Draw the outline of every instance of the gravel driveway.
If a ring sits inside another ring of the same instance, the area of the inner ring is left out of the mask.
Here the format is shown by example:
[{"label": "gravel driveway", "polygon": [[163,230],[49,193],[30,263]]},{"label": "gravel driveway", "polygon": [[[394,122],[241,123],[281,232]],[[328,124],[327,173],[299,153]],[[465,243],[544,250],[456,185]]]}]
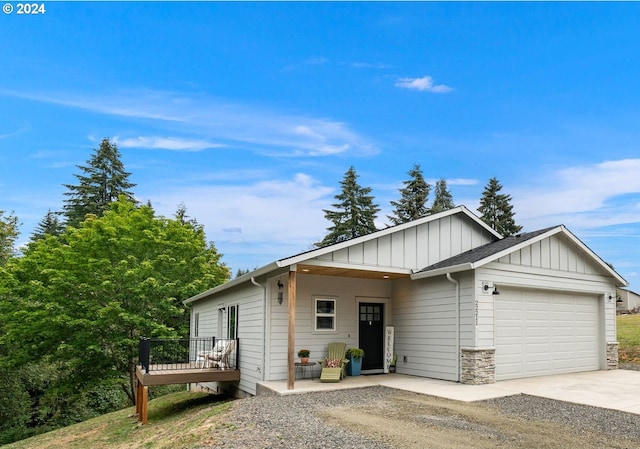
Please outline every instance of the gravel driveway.
[{"label": "gravel driveway", "polygon": [[372,449],[407,448],[469,449],[498,448],[567,449],[640,448],[640,415],[580,405],[523,395],[472,403],[460,402],[377,386],[359,389],[280,396],[261,396],[235,401],[232,412],[223,417],[211,436],[214,449],[229,448],[243,449],[272,448],[328,449],[335,448]]}]

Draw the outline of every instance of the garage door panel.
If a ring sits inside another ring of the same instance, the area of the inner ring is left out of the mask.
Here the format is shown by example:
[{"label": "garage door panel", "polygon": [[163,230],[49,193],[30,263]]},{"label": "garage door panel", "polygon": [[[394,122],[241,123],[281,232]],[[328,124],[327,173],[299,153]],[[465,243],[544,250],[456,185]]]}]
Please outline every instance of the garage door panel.
[{"label": "garage door panel", "polygon": [[536,375],[540,375],[546,372],[550,369],[550,363],[547,361],[530,361],[525,364],[525,369],[529,372],[535,373]]},{"label": "garage door panel", "polygon": [[599,302],[597,296],[564,294],[545,292],[505,290],[495,300],[496,380],[599,369],[600,365]]}]

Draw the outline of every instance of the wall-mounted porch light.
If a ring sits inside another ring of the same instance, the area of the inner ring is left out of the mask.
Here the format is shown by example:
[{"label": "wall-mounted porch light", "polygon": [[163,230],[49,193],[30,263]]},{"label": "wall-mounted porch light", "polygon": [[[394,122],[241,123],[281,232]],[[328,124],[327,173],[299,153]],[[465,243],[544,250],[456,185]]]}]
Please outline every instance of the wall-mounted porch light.
[{"label": "wall-mounted porch light", "polygon": [[491,282],[483,282],[482,285],[482,289],[484,294],[500,295],[497,285]]},{"label": "wall-mounted porch light", "polygon": [[284,287],[283,283],[279,280],[277,282],[278,290],[277,297],[277,301],[279,305],[282,305],[283,299],[283,287]]}]

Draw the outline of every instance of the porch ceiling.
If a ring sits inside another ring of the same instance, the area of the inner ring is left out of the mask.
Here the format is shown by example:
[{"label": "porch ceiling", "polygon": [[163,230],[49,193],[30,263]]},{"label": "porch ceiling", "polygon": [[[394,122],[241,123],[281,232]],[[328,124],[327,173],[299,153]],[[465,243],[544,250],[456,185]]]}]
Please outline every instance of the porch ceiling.
[{"label": "porch ceiling", "polygon": [[361,270],[350,268],[341,267],[321,266],[303,264],[299,264],[297,271],[301,274],[309,274],[327,276],[346,277],[353,278],[382,280],[387,279],[389,280],[405,278],[409,278],[411,275],[404,273],[390,272],[386,272],[380,269],[380,271],[368,270]]}]

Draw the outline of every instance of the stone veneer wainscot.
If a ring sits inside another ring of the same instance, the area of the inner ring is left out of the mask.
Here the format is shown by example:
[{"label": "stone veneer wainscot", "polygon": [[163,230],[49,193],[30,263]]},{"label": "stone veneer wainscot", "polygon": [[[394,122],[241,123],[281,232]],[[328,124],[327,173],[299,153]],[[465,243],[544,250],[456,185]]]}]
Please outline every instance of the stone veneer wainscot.
[{"label": "stone veneer wainscot", "polygon": [[495,383],[495,348],[490,348],[461,348],[461,375],[460,382],[465,384],[477,385]]}]

